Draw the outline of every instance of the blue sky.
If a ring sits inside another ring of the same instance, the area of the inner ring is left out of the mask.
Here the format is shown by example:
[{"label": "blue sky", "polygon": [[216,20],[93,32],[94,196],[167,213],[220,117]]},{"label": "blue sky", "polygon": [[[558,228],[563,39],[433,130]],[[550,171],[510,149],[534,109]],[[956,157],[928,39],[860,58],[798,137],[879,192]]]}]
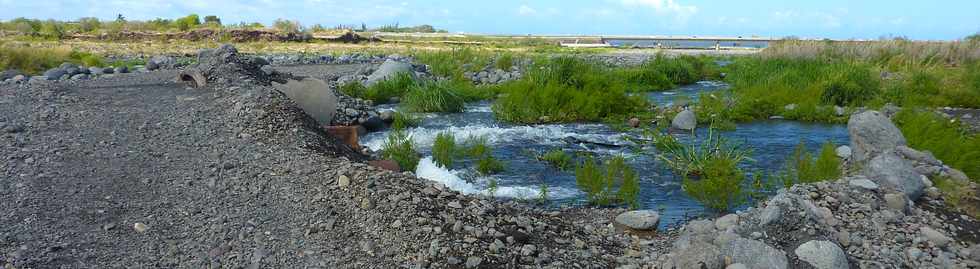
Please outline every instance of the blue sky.
[{"label": "blue sky", "polygon": [[575,1],[548,0],[530,1],[500,0],[482,1],[434,0],[419,1],[355,0],[342,1],[324,0],[172,0],[52,0],[44,1],[0,0],[0,19],[7,20],[17,17],[71,19],[86,16],[113,19],[119,13],[131,19],[171,18],[188,14],[217,15],[226,23],[243,21],[269,23],[277,18],[295,19],[307,25],[318,23],[328,26],[366,23],[370,26],[397,22],[403,25],[429,24],[455,32],[513,34],[590,34],[771,36],[776,37],[787,36],[841,38],[877,38],[883,36],[905,36],[915,39],[956,39],[980,31],[980,0],[935,1],[883,0],[830,0],[808,1],[749,0],[737,1],[679,0],[609,0]]}]

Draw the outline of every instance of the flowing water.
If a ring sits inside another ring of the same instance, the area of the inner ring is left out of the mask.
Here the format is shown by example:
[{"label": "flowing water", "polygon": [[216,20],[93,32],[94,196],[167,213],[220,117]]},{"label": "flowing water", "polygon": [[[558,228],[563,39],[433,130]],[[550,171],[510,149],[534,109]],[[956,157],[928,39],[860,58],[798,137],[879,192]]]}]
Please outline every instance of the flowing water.
[{"label": "flowing water", "polygon": [[[472,160],[458,160],[450,170],[436,166],[431,159],[431,145],[439,132],[452,132],[458,143],[470,136],[486,136],[495,157],[505,163],[506,171],[492,176],[498,185],[495,195],[502,198],[537,199],[542,184],[547,185],[547,206],[584,205],[586,197],[576,187],[574,171],[559,171],[545,162],[536,159],[536,155],[555,149],[561,149],[568,153],[583,152],[594,154],[599,159],[620,154],[624,155],[640,177],[640,208],[661,210],[661,226],[673,225],[704,213],[704,208],[681,190],[681,179],[673,174],[668,168],[649,154],[638,154],[629,146],[635,146],[624,137],[638,135],[630,132],[617,132],[604,125],[576,123],[539,125],[513,125],[495,120],[489,102],[469,103],[464,113],[446,114],[426,114],[421,126],[406,130],[425,157],[415,172],[419,177],[440,182],[455,190],[470,194],[487,193],[490,177],[479,176],[473,168]],[[720,132],[728,139],[742,144],[753,151],[752,157],[755,161],[744,165],[749,170],[777,171],[801,140],[812,151],[828,140],[840,145],[847,144],[848,138],[845,125],[805,123],[789,121],[760,121],[740,124],[735,130]],[[671,91],[648,94],[651,101],[662,105],[672,103],[679,95],[695,101],[699,92],[723,89],[726,85],[716,82],[703,82]],[[373,150],[380,150],[389,132],[376,132],[364,136],[361,143]],[[708,135],[706,128],[700,128],[695,132],[674,134],[684,142]],[[653,148],[644,148],[645,152],[654,152]]]}]

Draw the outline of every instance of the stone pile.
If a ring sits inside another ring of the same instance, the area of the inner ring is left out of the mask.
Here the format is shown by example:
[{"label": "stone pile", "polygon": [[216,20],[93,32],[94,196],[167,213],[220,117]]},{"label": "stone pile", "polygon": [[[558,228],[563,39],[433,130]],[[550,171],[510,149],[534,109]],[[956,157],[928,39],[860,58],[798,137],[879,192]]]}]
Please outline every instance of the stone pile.
[{"label": "stone pile", "polygon": [[655,256],[656,263],[645,263],[634,259],[626,264],[632,266],[654,266],[658,268],[962,268],[975,268],[980,265],[980,256],[972,255],[979,247],[975,243],[953,239],[965,233],[975,241],[977,234],[969,232],[980,225],[975,218],[949,212],[929,177],[943,176],[957,180],[969,180],[959,171],[945,166],[929,153],[907,147],[901,134],[884,115],[875,111],[867,111],[852,117],[848,125],[854,151],[853,162],[859,163],[854,167],[865,167],[860,172],[835,181],[801,184],[780,191],[772,198],[757,207],[711,220],[692,221],[684,226],[670,252],[664,255],[650,249],[646,255]]}]

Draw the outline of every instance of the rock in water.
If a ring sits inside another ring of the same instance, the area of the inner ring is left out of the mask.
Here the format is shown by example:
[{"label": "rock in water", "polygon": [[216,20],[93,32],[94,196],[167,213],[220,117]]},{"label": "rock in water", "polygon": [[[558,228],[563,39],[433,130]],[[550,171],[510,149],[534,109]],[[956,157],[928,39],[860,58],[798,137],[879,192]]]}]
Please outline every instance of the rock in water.
[{"label": "rock in water", "polygon": [[800,260],[807,262],[815,268],[820,269],[847,269],[849,266],[846,256],[842,249],[832,242],[813,240],[800,245],[794,252]]},{"label": "rock in water", "polygon": [[853,160],[859,163],[866,161],[883,152],[891,150],[898,146],[906,145],[906,140],[899,129],[886,117],[879,112],[875,111],[867,111],[854,115],[848,120],[848,128],[852,150],[852,156]]},{"label": "rock in water", "polygon": [[864,172],[865,176],[874,181],[879,185],[886,188],[903,192],[913,201],[917,200],[923,194],[925,186],[921,179],[921,177],[914,169],[910,161],[903,159],[894,152],[886,152],[875,157],[869,162]]},{"label": "rock in water", "polygon": [[275,88],[286,95],[300,106],[305,112],[319,123],[324,125],[330,124],[333,117],[336,112],[337,105],[337,98],[325,82],[317,79],[307,78],[300,80],[290,80],[285,84],[274,83]]},{"label": "rock in water", "polygon": [[697,121],[694,112],[688,110],[684,110],[676,115],[672,121],[672,127],[677,129],[684,130],[692,130],[696,128]]},{"label": "rock in water", "polygon": [[408,74],[414,78],[415,77],[412,65],[408,63],[400,62],[388,59],[377,70],[370,75],[368,77],[364,84],[366,86],[370,86],[380,81],[391,79],[402,73]]},{"label": "rock in water", "polygon": [[656,211],[650,210],[639,210],[637,211],[632,211],[621,213],[615,218],[615,222],[626,227],[637,230],[652,230],[656,229],[659,222],[660,216]]}]

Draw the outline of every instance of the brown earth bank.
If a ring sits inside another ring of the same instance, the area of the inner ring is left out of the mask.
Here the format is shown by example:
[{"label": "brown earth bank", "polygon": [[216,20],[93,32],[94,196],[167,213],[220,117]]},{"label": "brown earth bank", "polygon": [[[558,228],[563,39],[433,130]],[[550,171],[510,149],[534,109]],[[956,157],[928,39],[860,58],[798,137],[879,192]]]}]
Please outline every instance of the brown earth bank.
[{"label": "brown earth bank", "polygon": [[[270,84],[292,76],[260,68],[261,61],[239,55],[229,46],[200,53],[199,64],[180,69],[103,76],[88,80],[39,81],[0,85],[0,202],[0,265],[10,268],[107,268],[128,267],[183,268],[757,268],[977,268],[980,264],[976,219],[951,210],[929,180],[935,176],[964,179],[929,154],[904,147],[890,122],[879,114],[863,115],[850,125],[855,166],[869,169],[836,181],[793,186],[751,209],[713,219],[693,221],[681,228],[638,236],[624,233],[616,219],[625,209],[566,208],[549,209],[455,192],[440,184],[363,164],[366,158],[323,132],[319,125]],[[281,71],[333,80],[356,75],[374,67],[362,64],[280,67]],[[201,72],[208,84],[197,89],[174,81],[179,72]]]},{"label": "brown earth bank", "polygon": [[152,32],[124,31],[112,33],[90,34],[77,33],[68,35],[65,39],[112,41],[141,41],[164,40],[205,41],[238,42],[268,41],[283,42],[302,42],[314,40],[320,40],[350,42],[368,41],[372,39],[362,37],[350,31],[328,35],[313,35],[305,33],[286,33],[268,30],[228,29],[197,29],[183,32]]}]

